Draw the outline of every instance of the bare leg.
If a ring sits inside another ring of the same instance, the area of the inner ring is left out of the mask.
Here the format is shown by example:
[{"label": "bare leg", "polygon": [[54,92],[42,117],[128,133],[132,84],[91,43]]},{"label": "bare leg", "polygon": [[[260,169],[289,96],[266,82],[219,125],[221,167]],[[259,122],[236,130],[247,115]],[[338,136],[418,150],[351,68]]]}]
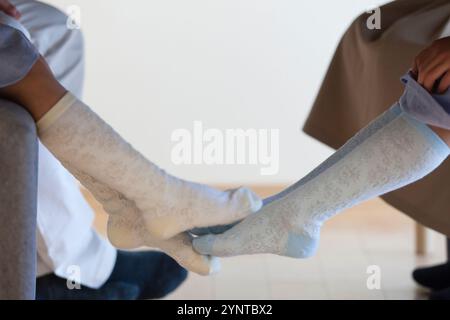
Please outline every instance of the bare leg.
[{"label": "bare leg", "polygon": [[428,126],[446,143],[446,144],[450,146],[450,131],[445,129],[432,126]]}]

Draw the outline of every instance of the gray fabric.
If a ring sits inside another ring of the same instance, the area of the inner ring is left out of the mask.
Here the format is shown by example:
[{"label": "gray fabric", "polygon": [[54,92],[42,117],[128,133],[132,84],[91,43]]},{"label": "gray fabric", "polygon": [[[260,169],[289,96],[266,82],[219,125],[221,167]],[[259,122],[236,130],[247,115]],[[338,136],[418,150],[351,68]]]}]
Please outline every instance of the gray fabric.
[{"label": "gray fabric", "polygon": [[5,24],[0,23],[0,88],[13,84],[22,79],[27,74],[38,58],[39,54],[37,51],[22,32]]},{"label": "gray fabric", "polygon": [[[304,126],[304,132],[337,150],[357,132],[395,103],[404,92],[404,85],[399,80],[411,66],[416,56],[431,43],[445,34],[445,28],[449,26],[450,0],[396,0],[380,7],[382,14],[382,29],[368,30],[366,24],[369,14],[364,14],[355,19],[340,41],[312,109]],[[450,236],[450,220],[448,216],[450,205],[450,157],[441,166],[428,176],[412,184],[382,196],[385,201],[422,224]]]},{"label": "gray fabric", "polygon": [[450,130],[450,90],[448,90],[442,94],[431,94],[418,83],[416,81],[410,73],[409,73],[402,77],[402,79],[406,87],[405,91],[400,100],[401,108],[417,120],[427,124]]},{"label": "gray fabric", "polygon": [[36,228],[38,143],[35,123],[29,114],[22,108],[10,102],[0,99],[0,179],[1,183],[0,196],[0,299],[34,299],[35,291],[36,256]]}]

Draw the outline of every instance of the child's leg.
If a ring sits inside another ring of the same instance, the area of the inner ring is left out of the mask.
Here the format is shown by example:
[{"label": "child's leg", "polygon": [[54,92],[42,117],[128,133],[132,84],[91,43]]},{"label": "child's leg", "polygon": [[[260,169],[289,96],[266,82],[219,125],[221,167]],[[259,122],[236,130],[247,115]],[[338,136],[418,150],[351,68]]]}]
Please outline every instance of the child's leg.
[{"label": "child's leg", "polygon": [[[56,80],[44,60],[40,58],[33,65],[30,72],[21,81],[0,90],[1,94],[25,106],[38,123],[39,135],[42,142],[64,165],[82,171],[134,201],[144,215],[145,224],[150,233],[160,237],[169,238],[181,232],[192,228],[231,223],[242,218],[261,207],[261,200],[249,190],[245,188],[224,192],[198,184],[180,180],[168,174],[146,159],[130,145],[88,107],[65,90]],[[29,47],[19,46],[18,50],[30,50]],[[0,28],[11,28],[0,24]]]},{"label": "child's leg", "polygon": [[272,253],[301,258],[311,256],[317,248],[321,225],[327,220],[344,209],[369,199],[399,188],[420,179],[438,167],[448,156],[449,148],[429,127],[408,116],[397,103],[393,108],[375,120],[367,127],[363,129],[334,154],[304,178],[289,192],[265,206],[259,213],[248,218],[223,235],[204,237],[194,240],[194,245],[200,253],[222,256],[258,253]]}]

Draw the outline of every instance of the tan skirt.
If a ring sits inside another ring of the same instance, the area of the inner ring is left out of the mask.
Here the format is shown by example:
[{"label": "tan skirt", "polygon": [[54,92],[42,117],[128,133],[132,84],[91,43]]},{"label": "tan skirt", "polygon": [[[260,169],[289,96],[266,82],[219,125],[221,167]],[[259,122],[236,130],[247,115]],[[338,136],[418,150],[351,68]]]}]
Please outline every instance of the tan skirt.
[{"label": "tan skirt", "polygon": [[[381,30],[369,30],[366,26],[368,14],[362,15],[355,20],[344,35],[338,47],[304,128],[305,133],[334,148],[339,148],[358,131],[396,102],[402,94],[403,86],[399,78],[409,70],[416,55],[434,40],[442,36],[450,20],[450,0],[398,0],[381,7]],[[450,158],[445,163],[429,176],[413,184],[382,196],[385,201],[424,225],[450,236]]]}]

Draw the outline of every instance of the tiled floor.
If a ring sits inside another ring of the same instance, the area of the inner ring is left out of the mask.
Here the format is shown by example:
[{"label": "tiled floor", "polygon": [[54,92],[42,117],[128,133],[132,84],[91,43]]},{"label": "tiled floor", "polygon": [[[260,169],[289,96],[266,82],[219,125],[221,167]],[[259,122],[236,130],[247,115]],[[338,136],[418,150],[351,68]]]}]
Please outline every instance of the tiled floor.
[{"label": "tiled floor", "polygon": [[[326,225],[323,231],[319,253],[315,257],[305,260],[297,260],[275,256],[263,255],[222,259],[222,270],[217,276],[203,277],[191,274],[188,279],[169,299],[422,299],[426,297],[424,290],[417,287],[412,280],[410,274],[415,266],[441,262],[445,257],[444,251],[445,246],[443,237],[434,235],[432,252],[422,257],[414,255],[414,222],[377,199],[351,209],[337,216]],[[367,268],[373,265],[378,266],[381,274],[381,290],[368,290],[367,285],[368,276]],[[104,214],[100,213],[97,225],[104,230]]]}]

